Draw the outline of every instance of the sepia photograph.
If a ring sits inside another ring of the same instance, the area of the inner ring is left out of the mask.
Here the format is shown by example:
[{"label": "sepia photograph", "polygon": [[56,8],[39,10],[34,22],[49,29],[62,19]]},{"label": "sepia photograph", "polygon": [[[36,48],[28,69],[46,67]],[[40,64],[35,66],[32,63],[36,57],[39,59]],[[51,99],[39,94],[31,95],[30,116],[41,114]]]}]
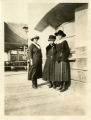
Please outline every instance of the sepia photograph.
[{"label": "sepia photograph", "polygon": [[4,51],[3,50],[4,58],[4,91],[4,115],[7,116],[86,116],[86,99],[87,89],[88,69],[87,65],[88,61],[88,18],[89,2],[57,2],[59,1],[54,2],[46,1],[47,2],[39,1],[41,2],[35,1],[19,1],[4,0],[2,3],[2,13],[4,33],[4,37],[3,41]]}]

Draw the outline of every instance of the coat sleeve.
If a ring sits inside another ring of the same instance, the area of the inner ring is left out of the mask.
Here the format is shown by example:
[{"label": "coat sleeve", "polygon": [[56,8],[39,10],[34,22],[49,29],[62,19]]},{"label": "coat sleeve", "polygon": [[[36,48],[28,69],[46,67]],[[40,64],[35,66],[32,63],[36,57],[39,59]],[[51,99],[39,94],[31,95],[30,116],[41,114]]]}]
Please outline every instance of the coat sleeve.
[{"label": "coat sleeve", "polygon": [[68,44],[66,40],[64,43],[63,49],[64,53],[64,57],[67,58],[69,57],[70,53],[69,45]]},{"label": "coat sleeve", "polygon": [[31,44],[28,49],[28,59],[33,59],[33,45]]}]

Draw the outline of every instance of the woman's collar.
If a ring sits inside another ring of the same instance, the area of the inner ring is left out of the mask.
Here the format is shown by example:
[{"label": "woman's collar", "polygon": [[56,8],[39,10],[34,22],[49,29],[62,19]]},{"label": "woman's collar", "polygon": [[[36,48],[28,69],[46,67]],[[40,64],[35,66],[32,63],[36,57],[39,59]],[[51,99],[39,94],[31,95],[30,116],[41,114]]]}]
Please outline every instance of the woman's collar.
[{"label": "woman's collar", "polygon": [[48,45],[53,46],[56,44],[54,43]]}]

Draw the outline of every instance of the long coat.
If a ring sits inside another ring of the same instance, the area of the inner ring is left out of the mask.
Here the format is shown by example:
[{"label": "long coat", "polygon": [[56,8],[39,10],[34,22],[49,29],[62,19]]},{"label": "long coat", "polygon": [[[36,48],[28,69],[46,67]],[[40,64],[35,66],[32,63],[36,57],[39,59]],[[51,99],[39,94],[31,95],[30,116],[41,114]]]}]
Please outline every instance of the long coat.
[{"label": "long coat", "polygon": [[68,58],[70,54],[70,50],[68,44],[66,40],[64,40],[64,41],[56,45],[56,49],[57,51],[56,55],[55,70],[55,81],[62,81],[60,82],[65,81],[70,81],[70,65],[68,59]]},{"label": "long coat", "polygon": [[43,72],[43,79],[49,81],[54,81],[55,77],[55,62],[56,58],[55,60],[56,55],[55,57],[56,53],[56,44],[52,44],[52,45],[49,44],[46,48],[46,60]]},{"label": "long coat", "polygon": [[32,67],[30,63],[30,65],[28,71],[28,80],[32,80],[35,79],[43,77],[42,76],[42,56],[41,49],[36,46],[35,44],[31,44],[29,47],[28,52],[28,59],[32,59],[33,63]]}]

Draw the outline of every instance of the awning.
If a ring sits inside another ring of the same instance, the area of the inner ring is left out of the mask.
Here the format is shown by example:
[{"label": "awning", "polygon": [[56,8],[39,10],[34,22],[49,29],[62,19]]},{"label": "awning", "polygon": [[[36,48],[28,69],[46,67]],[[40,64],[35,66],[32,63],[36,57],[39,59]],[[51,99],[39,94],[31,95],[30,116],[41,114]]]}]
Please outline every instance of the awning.
[{"label": "awning", "polygon": [[18,49],[19,48],[25,46],[29,45],[28,44],[28,42],[25,31],[23,29],[24,24],[19,24],[9,23],[5,23],[4,26],[4,31],[5,35],[4,33],[5,37],[4,35],[5,40],[4,38],[5,47],[5,51]]},{"label": "awning", "polygon": [[74,19],[74,12],[76,8],[85,4],[88,4],[86,3],[61,3],[57,5],[52,9],[41,19],[37,25],[36,24],[35,30],[37,30],[41,32],[48,26],[50,25],[51,26],[55,29],[60,25],[73,19]]}]

